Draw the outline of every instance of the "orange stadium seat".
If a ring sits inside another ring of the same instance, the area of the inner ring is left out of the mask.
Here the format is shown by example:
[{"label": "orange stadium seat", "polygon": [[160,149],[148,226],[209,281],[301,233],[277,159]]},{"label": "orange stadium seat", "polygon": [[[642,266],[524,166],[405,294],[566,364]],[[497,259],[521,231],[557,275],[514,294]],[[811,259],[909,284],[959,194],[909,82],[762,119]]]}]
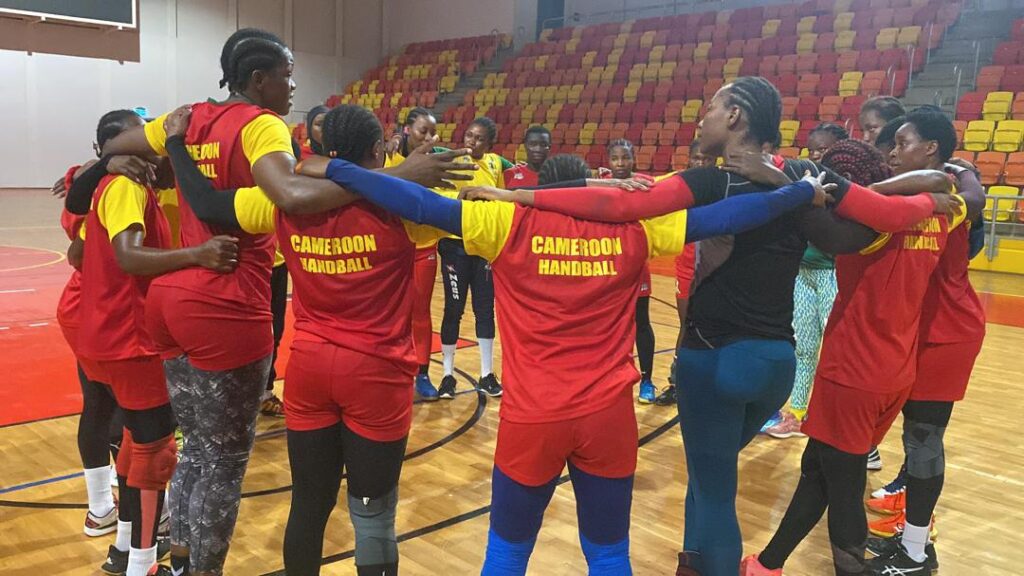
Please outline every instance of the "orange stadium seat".
[{"label": "orange stadium seat", "polygon": [[1007,155],[1000,152],[986,152],[979,152],[974,162],[981,174],[981,183],[986,186],[997,184],[1002,178],[1004,167],[1006,163]]}]

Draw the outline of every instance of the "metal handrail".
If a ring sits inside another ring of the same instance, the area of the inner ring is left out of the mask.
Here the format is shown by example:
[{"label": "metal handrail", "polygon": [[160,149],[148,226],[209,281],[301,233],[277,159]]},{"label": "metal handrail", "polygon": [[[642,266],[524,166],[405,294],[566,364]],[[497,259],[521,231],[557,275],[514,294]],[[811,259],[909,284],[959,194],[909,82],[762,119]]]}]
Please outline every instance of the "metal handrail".
[{"label": "metal handrail", "polygon": [[956,64],[953,69],[953,73],[956,78],[955,88],[954,107],[954,113],[955,115],[955,110],[958,105],[961,95],[962,74],[963,72],[962,66],[960,64]]},{"label": "metal handrail", "polygon": [[916,55],[916,46],[912,44],[906,48],[909,55],[908,83],[908,89],[913,87],[914,60]]},{"label": "metal handrail", "polygon": [[890,90],[889,95],[894,97],[895,93],[895,85],[896,75],[893,70],[896,65],[892,63],[888,68],[886,72],[887,77],[890,78]]},{"label": "metal handrail", "polygon": [[[998,234],[999,227],[1015,229],[1024,225],[1020,218],[1020,211],[1016,206],[1023,199],[1019,196],[985,194],[986,201],[992,200],[991,210],[986,206],[987,216],[983,214],[983,222],[989,227],[986,233],[985,256],[991,262],[998,254],[998,247],[1000,239],[1007,236]],[[1000,212],[1010,215],[1008,221],[999,221]],[[1000,204],[1008,201],[1011,205],[1009,209],[1001,209]]]}]

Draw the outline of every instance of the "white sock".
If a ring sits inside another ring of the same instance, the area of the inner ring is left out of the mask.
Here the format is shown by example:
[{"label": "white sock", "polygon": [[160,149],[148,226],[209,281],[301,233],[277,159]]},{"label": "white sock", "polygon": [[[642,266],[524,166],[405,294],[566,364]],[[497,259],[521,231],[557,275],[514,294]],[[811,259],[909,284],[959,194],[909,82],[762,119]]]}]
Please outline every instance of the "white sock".
[{"label": "white sock", "polygon": [[155,546],[145,549],[131,548],[129,553],[128,568],[125,576],[147,576],[157,561],[157,547]]},{"label": "white sock", "polygon": [[89,510],[95,517],[102,517],[108,514],[114,507],[114,503],[111,485],[110,484],[110,467],[107,465],[102,467],[84,470],[84,474],[88,498]]},{"label": "white sock", "polygon": [[452,345],[442,344],[443,364],[443,372],[444,376],[448,376],[453,375],[454,369],[454,358],[457,345],[453,344]]},{"label": "white sock", "polygon": [[114,545],[116,549],[122,552],[125,552],[129,550],[131,542],[131,534],[132,526],[131,522],[118,520],[115,544]]},{"label": "white sock", "polygon": [[494,338],[489,339],[478,339],[478,344],[480,348],[480,374],[481,378],[493,373],[493,354]]},{"label": "white sock", "polygon": [[925,548],[929,541],[929,536],[930,526],[921,527],[912,525],[906,522],[902,538],[902,543],[909,557],[918,562],[924,562],[927,558]]}]

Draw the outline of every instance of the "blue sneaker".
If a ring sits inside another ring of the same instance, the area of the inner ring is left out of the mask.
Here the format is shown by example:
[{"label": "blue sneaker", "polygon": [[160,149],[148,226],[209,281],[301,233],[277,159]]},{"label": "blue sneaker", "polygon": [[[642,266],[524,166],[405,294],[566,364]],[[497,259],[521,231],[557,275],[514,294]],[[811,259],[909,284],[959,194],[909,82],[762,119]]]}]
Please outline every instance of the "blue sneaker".
[{"label": "blue sneaker", "polygon": [[767,420],[760,430],[760,434],[767,434],[768,429],[774,427],[782,421],[782,415],[780,411],[777,411]]},{"label": "blue sneaker", "polygon": [[651,404],[655,401],[657,392],[653,382],[649,379],[645,379],[640,382],[638,397],[639,404]]},{"label": "blue sneaker", "polygon": [[872,498],[883,498],[903,492],[906,488],[907,475],[905,465],[901,467],[896,478],[888,484],[877,490],[872,493]]},{"label": "blue sneaker", "polygon": [[428,374],[418,374],[415,379],[415,392],[425,401],[437,401],[439,398],[438,391],[433,385]]}]

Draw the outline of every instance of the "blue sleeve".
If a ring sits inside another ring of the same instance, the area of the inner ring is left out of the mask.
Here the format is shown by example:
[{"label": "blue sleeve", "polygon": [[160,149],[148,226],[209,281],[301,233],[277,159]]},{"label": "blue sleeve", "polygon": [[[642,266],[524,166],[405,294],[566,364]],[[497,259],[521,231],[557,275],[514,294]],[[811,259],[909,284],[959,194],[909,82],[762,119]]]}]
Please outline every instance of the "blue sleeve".
[{"label": "blue sleeve", "polygon": [[327,178],[349,191],[360,195],[369,201],[405,219],[416,223],[429,225],[459,236],[462,236],[461,202],[441,196],[420,185],[384,174],[365,169],[347,161],[335,159],[330,161],[326,171]]},{"label": "blue sleeve", "polygon": [[767,193],[752,193],[729,197],[721,201],[703,206],[689,209],[687,219],[686,242],[693,242],[717,236],[736,234],[761,226],[794,209],[811,202],[814,197],[814,188],[810,183],[799,181]]}]

